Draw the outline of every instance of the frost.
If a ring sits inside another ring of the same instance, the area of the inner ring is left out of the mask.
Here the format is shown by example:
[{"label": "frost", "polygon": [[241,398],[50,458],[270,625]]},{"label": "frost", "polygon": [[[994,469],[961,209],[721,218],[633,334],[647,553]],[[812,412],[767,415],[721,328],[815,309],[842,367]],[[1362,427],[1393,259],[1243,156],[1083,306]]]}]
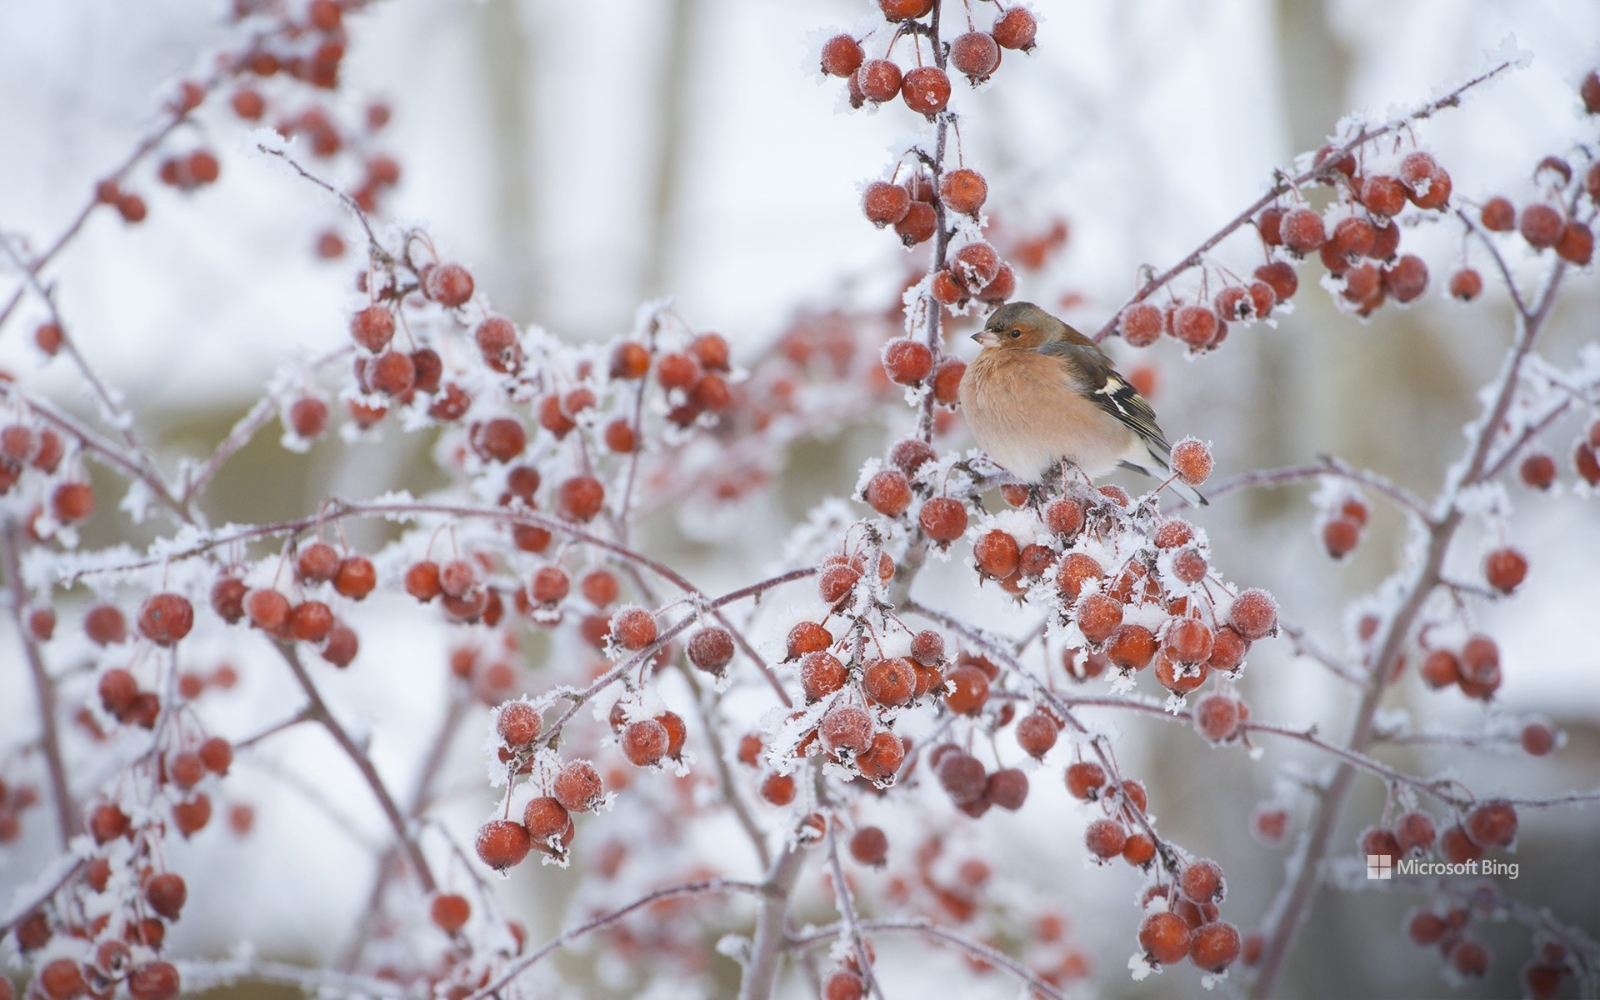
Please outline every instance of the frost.
[{"label": "frost", "polygon": [[1516,69],[1526,69],[1533,63],[1534,53],[1519,46],[1515,34],[1508,34],[1501,39],[1495,50],[1486,50],[1485,55],[1490,66],[1506,64]]},{"label": "frost", "polygon": [[715,945],[717,953],[730,959],[743,966],[748,964],[752,942],[748,936],[735,933],[728,933],[719,938]]},{"label": "frost", "polygon": [[1128,963],[1132,979],[1137,982],[1141,982],[1150,976],[1156,969],[1145,957],[1142,953],[1136,953],[1130,956]]},{"label": "frost", "polygon": [[156,499],[148,484],[143,479],[135,477],[130,479],[128,491],[119,503],[119,509],[127,513],[134,524],[142,524],[147,519],[150,506]]}]

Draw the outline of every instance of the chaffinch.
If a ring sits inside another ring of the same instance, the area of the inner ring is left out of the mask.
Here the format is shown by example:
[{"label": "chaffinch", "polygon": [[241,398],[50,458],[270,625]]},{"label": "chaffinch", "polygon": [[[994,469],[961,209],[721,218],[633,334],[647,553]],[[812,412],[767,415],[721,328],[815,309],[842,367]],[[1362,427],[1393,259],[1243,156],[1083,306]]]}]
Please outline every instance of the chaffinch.
[{"label": "chaffinch", "polygon": [[[963,413],[978,443],[994,462],[1026,483],[1038,483],[1057,463],[1072,463],[1093,481],[1119,466],[1157,478],[1168,478],[1170,448],[1147,401],[1117,372],[1108,356],[1088,338],[1031,302],[1010,302],[994,312],[974,338],[984,349],[967,368],[958,389]],[[1172,485],[1193,502],[1206,504],[1204,497],[1176,480]]]}]

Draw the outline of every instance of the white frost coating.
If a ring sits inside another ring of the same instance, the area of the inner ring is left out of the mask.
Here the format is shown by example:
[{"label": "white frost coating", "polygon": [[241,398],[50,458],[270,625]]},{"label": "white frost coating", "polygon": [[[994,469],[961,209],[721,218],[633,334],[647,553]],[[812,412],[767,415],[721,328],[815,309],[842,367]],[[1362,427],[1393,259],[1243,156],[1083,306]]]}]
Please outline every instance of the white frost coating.
[{"label": "white frost coating", "polygon": [[119,509],[127,513],[134,524],[142,524],[148,516],[149,508],[156,498],[150,488],[143,479],[135,477],[129,480],[129,487],[127,492],[119,503]]},{"label": "white frost coating", "polygon": [[1128,963],[1132,979],[1137,982],[1141,982],[1150,976],[1156,970],[1146,959],[1143,954],[1137,952],[1130,956]]}]

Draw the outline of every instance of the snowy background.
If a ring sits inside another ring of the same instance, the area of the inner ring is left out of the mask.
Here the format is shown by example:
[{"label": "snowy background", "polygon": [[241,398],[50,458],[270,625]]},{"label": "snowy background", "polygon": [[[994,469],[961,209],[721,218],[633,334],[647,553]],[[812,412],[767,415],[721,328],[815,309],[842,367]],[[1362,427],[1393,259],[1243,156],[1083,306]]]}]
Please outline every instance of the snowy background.
[{"label": "snowy background", "polygon": [[[859,188],[881,174],[913,133],[903,108],[845,115],[839,82],[819,79],[807,57],[826,28],[848,28],[873,12],[867,2],[394,0],[353,18],[347,91],[391,100],[395,119],[381,140],[405,171],[389,214],[426,226],[508,315],[577,342],[625,332],[640,301],[669,294],[692,323],[727,335],[737,358],[757,356],[809,305],[891,302],[908,255],[859,216]],[[1600,60],[1600,7],[1568,2],[1083,2],[1042,2],[1038,51],[1008,55],[992,86],[955,89],[965,159],[988,174],[995,218],[1023,232],[1067,220],[1067,250],[1018,289],[1086,329],[1097,327],[1131,291],[1140,264],[1169,265],[1259,195],[1275,167],[1318,145],[1343,113],[1411,107],[1480,69],[1509,34],[1533,62],[1416,130],[1452,173],[1457,199],[1533,196],[1532,165],[1595,130],[1581,118],[1575,83]],[[172,456],[208,447],[256,397],[280,362],[340,342],[354,298],[352,260],[320,262],[311,251],[318,232],[351,225],[332,201],[250,149],[249,131],[218,106],[201,115],[204,138],[222,157],[222,183],[188,197],[144,179],[151,219],[135,228],[101,211],[52,270],[64,313],[91,356]],[[1444,299],[1446,268],[1463,250],[1457,228],[1406,235],[1435,268],[1426,299],[1363,324],[1337,314],[1306,269],[1293,315],[1233,334],[1226,350],[1192,364],[1168,341],[1139,357],[1158,371],[1154,402],[1168,430],[1215,441],[1220,475],[1336,454],[1431,497],[1508,339],[1509,315],[1496,282],[1473,308]],[[218,5],[184,0],[0,3],[0,229],[46,244],[144,131],[171,84],[231,37]],[[175,865],[234,886],[233,904],[207,895],[174,932],[179,950],[218,955],[247,940],[268,956],[326,964],[364,903],[372,845],[385,831],[352,774],[314,766],[331,751],[320,733],[293,733],[273,743],[230,791],[257,804],[257,833],[242,843],[213,828]],[[1534,559],[1529,584],[1484,619],[1505,654],[1499,713],[1546,715],[1569,734],[1565,752],[1547,760],[1418,749],[1388,758],[1415,771],[1454,767],[1477,787],[1532,795],[1593,786],[1600,769],[1600,647],[1592,638],[1600,531],[1591,502],[1568,487],[1542,497],[1515,489],[1512,539]],[[1197,766],[1189,733],[1121,718],[1123,764],[1148,777],[1166,829],[1236,873],[1226,911],[1247,930],[1278,887],[1285,852],[1251,842],[1244,820],[1287,761],[1322,765],[1279,743],[1252,765]],[[1335,648],[1343,642],[1342,605],[1392,569],[1400,522],[1381,508],[1360,551],[1336,568],[1321,553],[1303,488],[1231,498],[1199,516],[1229,577],[1273,590],[1290,619]],[[1081,817],[1054,783],[1038,782],[1026,812],[984,820],[988,842],[1008,845],[992,864],[1062,898],[1103,995],[1184,995],[1194,977],[1133,984],[1120,966],[1133,941],[1135,873],[1081,865]],[[443,640],[397,598],[373,608],[361,669],[328,680],[329,697],[370,724],[377,765],[400,777],[416,768],[443,701]],[[1434,956],[1405,942],[1398,926],[1410,899],[1324,892],[1288,969],[1286,996],[1443,993]],[[381,444],[352,450],[329,440],[304,457],[283,452],[267,433],[219,478],[212,500],[216,521],[300,516],[328,492],[366,496],[419,481],[421,446],[392,431]],[[1600,927],[1600,822],[1592,811],[1526,818],[1514,893],[1592,931]],[[747,545],[709,547],[664,516],[651,522],[651,544],[710,591],[771,566],[798,505],[769,504],[734,530]],[[1349,695],[1277,642],[1257,652],[1245,687],[1257,715],[1341,733]],[[861,458],[879,453],[892,430],[876,423],[796,448],[778,491],[809,499],[850,490]],[[218,645],[197,655],[264,662],[206,712],[219,732],[250,733],[294,701],[265,654]],[[0,331],[0,365],[66,406],[88,412],[73,372],[43,365],[27,334],[42,316],[30,303]],[[562,927],[572,874],[526,867],[502,893],[540,941]],[[1560,366],[1596,337],[1600,290],[1589,271],[1572,276],[1544,350]],[[0,638],[0,745],[28,740],[35,724],[28,680],[10,636]],[[472,830],[489,803],[475,742],[461,741],[445,819],[459,833]],[[1484,710],[1453,692],[1429,694],[1412,676],[1391,698],[1440,729],[1476,726]],[[901,943],[882,946],[884,981],[963,974],[960,959]],[[0,852],[0,904],[28,879],[51,848],[42,821]],[[1505,995],[1526,951],[1526,935],[1507,932],[1487,995]],[[1381,788],[1361,778],[1345,843],[1382,808]],[[122,538],[119,519],[99,516],[83,534],[93,546]],[[659,996],[694,995],[728,979],[654,984]],[[948,809],[884,822],[951,823],[953,839],[968,837]],[[987,977],[962,995],[1011,997],[1013,985]],[[1546,435],[1557,458],[1569,455],[1575,420]],[[997,627],[1010,613],[993,587],[982,598]],[[1225,247],[1244,271],[1256,263],[1245,240]],[[812,891],[815,920],[831,919],[824,897]]]}]

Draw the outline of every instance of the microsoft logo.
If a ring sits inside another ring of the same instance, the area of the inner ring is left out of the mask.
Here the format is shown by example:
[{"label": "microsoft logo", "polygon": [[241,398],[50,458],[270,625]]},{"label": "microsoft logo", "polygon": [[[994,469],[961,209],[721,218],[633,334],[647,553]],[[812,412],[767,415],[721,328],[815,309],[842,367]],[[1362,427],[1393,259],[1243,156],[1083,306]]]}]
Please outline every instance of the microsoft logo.
[{"label": "microsoft logo", "polygon": [[1391,858],[1388,854],[1373,854],[1367,856],[1367,876],[1369,880],[1378,879],[1387,880],[1392,879],[1393,872]]}]

